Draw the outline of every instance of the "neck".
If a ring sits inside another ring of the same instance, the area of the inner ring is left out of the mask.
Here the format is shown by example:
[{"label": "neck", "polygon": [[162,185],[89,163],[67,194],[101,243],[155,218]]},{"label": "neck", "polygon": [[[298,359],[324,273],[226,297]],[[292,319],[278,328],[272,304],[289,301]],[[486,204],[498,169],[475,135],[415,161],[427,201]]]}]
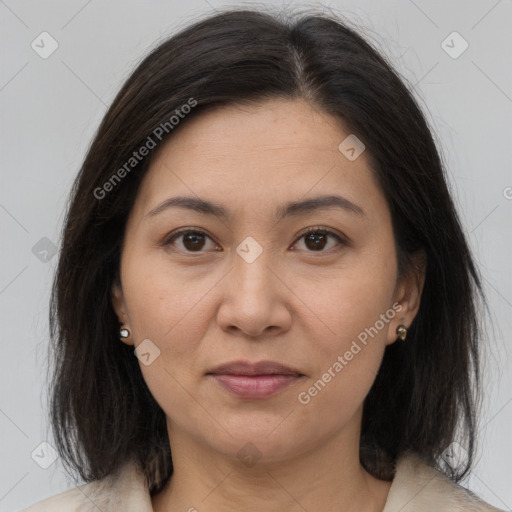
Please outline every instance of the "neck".
[{"label": "neck", "polygon": [[313,510],[321,510],[327,512],[382,512],[391,483],[376,479],[363,469],[359,461],[359,433],[348,425],[345,431],[286,460],[267,461],[263,458],[255,462],[244,463],[237,458],[233,459],[192,439],[179,430],[169,429],[173,458],[174,473],[160,494],[153,497],[153,511],[158,512],[196,511],[225,512],[235,510],[277,512],[301,512]]}]

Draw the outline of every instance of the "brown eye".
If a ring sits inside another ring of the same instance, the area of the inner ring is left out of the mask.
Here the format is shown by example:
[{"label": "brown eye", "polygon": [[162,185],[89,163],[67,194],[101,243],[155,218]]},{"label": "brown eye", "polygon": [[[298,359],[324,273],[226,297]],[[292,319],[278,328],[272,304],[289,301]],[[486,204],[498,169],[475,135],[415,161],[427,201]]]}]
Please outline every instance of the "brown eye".
[{"label": "brown eye", "polygon": [[186,249],[192,251],[197,250],[201,250],[204,246],[205,242],[203,234],[191,232],[192,233],[187,233],[183,235],[183,244]]},{"label": "brown eye", "polygon": [[330,230],[318,228],[311,228],[304,234],[299,238],[304,240],[304,244],[309,252],[327,252],[324,250],[328,245],[330,237],[338,243],[334,245],[345,245],[345,241],[338,235]]},{"label": "brown eye", "polygon": [[206,252],[202,250],[207,244],[207,240],[211,240],[209,236],[205,233],[201,231],[186,229],[173,234],[173,235],[164,242],[164,245],[171,245],[176,246],[176,241],[181,238],[181,244],[178,244],[178,250],[181,250],[185,252]]},{"label": "brown eye", "polygon": [[[171,246],[178,251],[186,253],[203,253],[208,251],[208,240],[211,245],[210,249],[219,248],[206,233],[200,230],[183,229],[173,234],[164,241],[163,246]],[[334,246],[347,245],[347,242],[340,236],[328,229],[315,227],[310,229],[299,238],[299,240],[304,239],[304,243],[306,252],[317,252],[319,253],[326,252]],[[329,247],[329,240],[336,242]]]}]

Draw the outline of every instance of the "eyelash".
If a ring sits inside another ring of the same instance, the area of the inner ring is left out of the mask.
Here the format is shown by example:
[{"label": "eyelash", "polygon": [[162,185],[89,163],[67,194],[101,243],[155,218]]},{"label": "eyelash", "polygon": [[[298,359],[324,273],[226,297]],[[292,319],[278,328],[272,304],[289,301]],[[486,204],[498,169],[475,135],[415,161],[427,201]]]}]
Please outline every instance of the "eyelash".
[{"label": "eyelash", "polygon": [[[301,239],[312,234],[319,234],[331,236],[342,246],[348,245],[348,241],[344,238],[333,231],[322,226],[315,226],[310,228],[299,236],[294,244],[294,245]],[[164,246],[171,245],[180,236],[187,234],[205,235],[208,238],[212,239],[207,233],[199,229],[183,228],[166,237],[162,244]],[[305,251],[314,254],[330,253],[332,251],[328,249],[329,250],[311,251]],[[196,254],[201,255],[206,251],[185,251],[186,254]]]}]

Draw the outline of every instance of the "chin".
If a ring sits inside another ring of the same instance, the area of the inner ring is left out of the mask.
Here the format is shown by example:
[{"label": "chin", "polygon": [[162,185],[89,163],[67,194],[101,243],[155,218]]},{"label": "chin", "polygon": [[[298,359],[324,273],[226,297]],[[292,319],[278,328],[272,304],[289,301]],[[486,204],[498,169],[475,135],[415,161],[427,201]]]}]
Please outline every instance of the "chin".
[{"label": "chin", "polygon": [[232,427],[227,430],[231,435],[222,430],[222,438],[206,439],[216,450],[241,461],[249,461],[246,465],[251,466],[258,462],[273,462],[287,459],[301,451],[301,447],[297,445],[297,441],[304,438],[299,433],[288,430],[281,425],[282,417],[271,426],[266,422],[249,421],[245,423],[241,422],[238,429]]}]

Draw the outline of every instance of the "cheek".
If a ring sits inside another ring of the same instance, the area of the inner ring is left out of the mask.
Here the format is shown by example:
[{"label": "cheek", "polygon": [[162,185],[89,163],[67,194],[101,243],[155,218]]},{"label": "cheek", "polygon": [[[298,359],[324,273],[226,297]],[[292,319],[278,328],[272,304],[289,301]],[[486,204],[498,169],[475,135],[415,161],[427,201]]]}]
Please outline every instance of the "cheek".
[{"label": "cheek", "polygon": [[[318,343],[314,348],[310,348],[311,359],[315,361],[315,370],[297,392],[296,398],[304,423],[304,430],[318,428],[319,418],[321,418],[322,428],[328,434],[337,431],[341,425],[347,424],[359,409],[374,382],[380,366],[385,348],[386,336],[388,325],[379,320],[379,316],[383,311],[375,301],[372,305],[366,304],[364,310],[360,309],[355,311],[349,307],[336,310],[338,321],[334,324],[337,335],[317,338]],[[383,323],[382,329],[375,328],[376,321]]]},{"label": "cheek", "polygon": [[218,278],[206,272],[198,273],[197,269],[189,269],[171,270],[168,264],[160,258],[139,258],[133,257],[132,262],[127,261],[124,287],[128,312],[136,333],[136,339],[151,338],[166,347],[173,347],[179,352],[181,344],[186,344],[189,349],[194,346],[194,342],[198,339],[196,335],[202,332],[205,303],[205,299],[210,289],[214,287]]},{"label": "cheek", "polygon": [[178,416],[192,414],[193,406],[188,391],[194,391],[201,360],[201,341],[206,338],[210,315],[205,310],[208,301],[207,293],[218,280],[209,275],[192,277],[191,272],[169,272],[169,267],[159,263],[157,259],[142,265],[143,259],[134,257],[131,262],[126,260],[124,289],[127,307],[136,347],[147,338],[156,345],[158,355],[150,365],[140,364],[142,375],[155,399],[168,414],[172,411],[180,411]]},{"label": "cheek", "polygon": [[201,413],[202,410],[190,396],[196,392],[195,382],[199,377],[197,372],[200,368],[201,342],[205,337],[209,323],[205,312],[207,291],[215,284],[215,280],[208,276],[194,279],[185,272],[169,272],[169,268],[159,264],[158,260],[142,265],[142,257],[138,265],[126,266],[126,282],[124,286],[127,307],[133,327],[135,344],[139,345],[145,339],[151,339],[158,348],[159,354],[150,365],[140,364],[142,375],[153,397],[168,416],[178,423],[184,425],[193,417],[199,426],[207,420]]},{"label": "cheek", "polygon": [[[339,269],[313,286],[304,279],[298,286],[296,293],[315,298],[309,301],[314,313],[322,322],[325,337],[321,337],[320,347],[332,355],[333,351],[342,352],[349,349],[352,341],[356,339],[363,341],[370,329],[373,335],[369,338],[375,341],[385,341],[390,319],[396,314],[392,307],[396,273],[394,252],[383,243],[379,248],[350,254]],[[307,295],[300,291],[300,287],[309,288]],[[382,315],[388,313],[387,321],[381,322]],[[377,322],[377,333],[372,329]]]},{"label": "cheek", "polygon": [[397,309],[392,307],[395,279],[394,252],[375,251],[357,257],[334,277],[317,294],[314,302],[315,312],[322,321],[322,335],[310,333],[315,342],[314,347],[309,348],[312,357],[315,361],[315,370],[308,382],[301,387],[298,402],[304,406],[306,417],[310,415],[313,422],[315,415],[329,410],[327,423],[332,422],[332,427],[349,419],[361,404],[369,391],[376,377],[384,353],[390,321],[397,315]]}]

